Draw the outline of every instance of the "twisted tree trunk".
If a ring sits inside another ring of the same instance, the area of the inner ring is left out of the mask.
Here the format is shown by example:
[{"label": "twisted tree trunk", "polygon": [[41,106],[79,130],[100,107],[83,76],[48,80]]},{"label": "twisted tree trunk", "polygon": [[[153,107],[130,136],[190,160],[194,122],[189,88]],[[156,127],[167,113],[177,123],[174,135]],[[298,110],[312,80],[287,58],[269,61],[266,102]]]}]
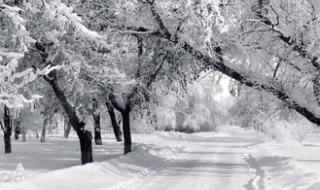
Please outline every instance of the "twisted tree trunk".
[{"label": "twisted tree trunk", "polygon": [[110,102],[106,102],[106,104],[110,118],[112,126],[114,133],[115,136],[117,141],[120,142],[122,141],[122,133],[118,124],[117,121],[113,106],[112,105]]},{"label": "twisted tree trunk", "polygon": [[124,154],[130,153],[132,149],[132,145],[130,126],[130,119],[131,103],[131,99],[129,98],[131,94],[128,96],[122,97],[120,97],[125,99],[124,104],[123,106],[116,98],[112,92],[109,96],[109,98],[114,108],[120,112],[122,116],[123,120],[122,125],[123,123],[122,129],[123,127],[124,145]]}]

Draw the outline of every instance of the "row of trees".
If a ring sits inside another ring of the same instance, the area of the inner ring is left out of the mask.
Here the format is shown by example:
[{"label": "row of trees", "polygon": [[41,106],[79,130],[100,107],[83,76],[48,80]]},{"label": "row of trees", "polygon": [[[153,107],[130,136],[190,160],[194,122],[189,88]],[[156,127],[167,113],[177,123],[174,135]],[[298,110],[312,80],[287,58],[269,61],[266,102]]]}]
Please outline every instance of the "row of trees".
[{"label": "row of trees", "polygon": [[[320,124],[319,107],[319,86],[318,33],[318,2],[310,0],[287,0],[273,1],[251,0],[245,2],[241,0],[220,0],[214,1],[200,0],[176,1],[154,0],[100,1],[67,0],[41,1],[31,0],[27,1],[5,1],[0,10],[2,20],[0,57],[1,67],[1,101],[4,106],[16,108],[36,99],[35,94],[39,93],[44,98],[58,101],[79,138],[83,164],[93,161],[91,143],[92,137],[88,118],[93,119],[96,136],[95,140],[99,145],[99,105],[105,105],[111,119],[116,139],[121,141],[121,134],[114,109],[121,112],[125,154],[131,151],[130,115],[137,114],[150,109],[150,105],[157,105],[157,100],[152,96],[153,92],[165,94],[169,92],[187,88],[188,84],[196,80],[204,72],[215,70],[220,72],[236,81],[232,91],[236,94],[251,92],[245,86],[267,93],[278,99],[280,104],[297,112],[316,125]],[[4,122],[3,130],[10,139],[11,129]],[[156,89],[156,85],[167,86],[160,91]],[[27,85],[35,82],[39,85]]]}]

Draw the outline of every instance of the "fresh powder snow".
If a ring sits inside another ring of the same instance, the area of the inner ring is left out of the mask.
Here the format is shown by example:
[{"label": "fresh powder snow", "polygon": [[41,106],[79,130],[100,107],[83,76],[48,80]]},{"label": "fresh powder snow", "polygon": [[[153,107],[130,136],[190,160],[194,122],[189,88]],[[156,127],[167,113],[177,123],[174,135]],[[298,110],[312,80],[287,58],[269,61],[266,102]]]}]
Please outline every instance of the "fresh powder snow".
[{"label": "fresh powder snow", "polygon": [[[121,144],[115,142],[110,135],[104,135],[104,146],[94,146],[94,154],[97,162],[78,167],[78,147],[73,136],[67,141],[52,135],[45,144],[30,142],[23,143],[14,141],[15,153],[0,157],[0,168],[5,170],[0,172],[1,185],[0,190],[32,190],[89,189],[93,190],[132,189],[201,189],[205,190],[220,189],[230,190],[245,189],[255,190],[268,189],[320,189],[319,154],[320,141],[316,141],[315,134],[312,142],[306,142],[300,143],[295,141],[273,142],[266,136],[253,130],[247,130],[233,126],[224,126],[218,128],[217,132],[190,134],[171,132],[158,132],[148,135],[134,134],[135,143],[133,152],[126,155],[121,154]],[[68,183],[64,183],[67,179]]]}]

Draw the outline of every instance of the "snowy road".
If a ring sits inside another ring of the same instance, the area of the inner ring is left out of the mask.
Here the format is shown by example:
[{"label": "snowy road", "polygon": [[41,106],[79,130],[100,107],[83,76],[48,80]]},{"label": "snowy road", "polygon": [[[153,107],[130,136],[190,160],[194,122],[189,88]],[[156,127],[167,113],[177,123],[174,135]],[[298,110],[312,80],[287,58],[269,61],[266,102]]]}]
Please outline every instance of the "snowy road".
[{"label": "snowy road", "polygon": [[[158,133],[146,135],[134,135],[135,147],[132,153],[125,155],[121,155],[122,143],[115,143],[113,138],[105,138],[103,147],[94,147],[94,151],[98,159],[105,157],[105,161],[86,165],[54,170],[50,172],[39,173],[20,182],[9,182],[0,183],[0,190],[70,190],[74,189],[81,190],[192,190],[277,190],[320,190],[320,184],[320,150],[320,134],[316,135],[315,141],[302,143],[294,141],[277,142],[262,138],[257,132],[234,127],[222,128],[219,132],[201,133],[188,135],[177,133]],[[76,152],[77,143],[60,142],[55,139],[55,144],[49,143],[34,150],[34,155],[42,155],[44,146],[53,148],[58,147],[56,151],[46,151],[47,156],[40,157],[25,155],[25,151],[16,152],[16,156],[24,157],[20,160],[27,173],[44,168],[44,165],[33,165],[28,161],[29,157],[35,160],[31,163],[47,162],[51,164],[50,168],[64,168],[64,162],[53,162],[51,154],[65,157],[56,160],[70,160],[70,165],[77,164],[78,160],[73,159],[75,155],[66,153]],[[0,175],[2,166],[8,164],[15,165],[17,160],[3,159],[10,163],[0,163]],[[15,144],[17,149],[19,145],[21,150],[28,148],[31,145]]]},{"label": "snowy road", "polygon": [[175,157],[160,166],[154,171],[149,174],[132,189],[147,190],[152,189],[156,190],[171,189],[177,190],[196,189],[208,190],[217,189],[231,189],[238,190],[245,189],[247,184],[255,175],[250,171],[244,158],[248,155],[247,145],[249,145],[256,141],[250,134],[239,134],[232,137],[216,137],[192,138],[189,139],[183,143],[186,148],[182,151],[175,152]]}]

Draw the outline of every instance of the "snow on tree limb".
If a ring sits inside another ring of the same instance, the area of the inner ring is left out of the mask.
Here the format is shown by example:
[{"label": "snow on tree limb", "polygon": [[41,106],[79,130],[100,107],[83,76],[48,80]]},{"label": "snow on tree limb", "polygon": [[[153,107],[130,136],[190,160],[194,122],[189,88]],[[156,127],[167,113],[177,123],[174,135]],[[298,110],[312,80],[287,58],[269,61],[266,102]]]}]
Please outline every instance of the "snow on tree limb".
[{"label": "snow on tree limb", "polygon": [[89,30],[85,25],[84,27],[83,23],[82,18],[77,15],[77,14],[73,12],[73,8],[67,6],[63,3],[59,1],[50,1],[50,3],[46,4],[44,14],[48,20],[49,22],[53,22],[57,26],[59,26],[61,30],[64,30],[68,25],[72,25],[76,28],[75,32],[79,34],[81,37],[86,38],[90,40],[96,41],[102,38],[96,31]]},{"label": "snow on tree limb", "polygon": [[[290,108],[295,110],[306,118],[311,122],[315,124],[320,125],[320,115],[315,113],[307,107],[301,105],[296,101],[282,88],[280,84],[275,81],[269,80],[269,82],[265,81],[261,81],[257,79],[251,78],[247,75],[242,74],[237,70],[230,67],[226,65],[221,51],[216,52],[219,58],[213,58],[205,54],[198,50],[188,43],[183,41],[182,39],[178,39],[180,47],[192,55],[199,60],[205,63],[204,64],[212,66],[216,70],[221,72],[226,75],[247,86],[253,88],[267,92],[273,95],[286,104]],[[160,34],[156,33],[151,33],[158,37],[166,39],[174,44],[178,44],[178,42],[171,39],[171,35],[165,25],[160,16],[155,9],[152,4],[149,8],[154,18],[154,20],[159,26]]]},{"label": "snow on tree limb", "polygon": [[10,108],[21,108],[35,101],[40,97],[36,96],[31,96],[31,99],[28,99],[19,93],[20,89],[37,78],[35,74],[32,69],[25,69],[21,70],[19,66],[27,51],[30,44],[35,41],[30,35],[26,28],[26,20],[21,16],[24,11],[22,8],[9,6],[10,5],[1,5],[1,9],[0,12],[1,16],[5,18],[2,22],[4,22],[4,31],[9,31],[4,35],[1,34],[0,39],[0,44],[5,43],[7,39],[11,39],[13,43],[0,48],[0,80],[2,81],[0,87],[0,103],[4,104]]}]

